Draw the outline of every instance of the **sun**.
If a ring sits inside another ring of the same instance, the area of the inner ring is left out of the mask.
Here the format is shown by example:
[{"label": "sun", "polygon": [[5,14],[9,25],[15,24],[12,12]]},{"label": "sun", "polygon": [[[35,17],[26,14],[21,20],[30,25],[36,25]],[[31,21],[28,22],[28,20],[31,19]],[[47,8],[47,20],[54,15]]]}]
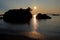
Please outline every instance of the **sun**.
[{"label": "sun", "polygon": [[35,7],[34,5],[33,9],[37,9],[36,5]]}]

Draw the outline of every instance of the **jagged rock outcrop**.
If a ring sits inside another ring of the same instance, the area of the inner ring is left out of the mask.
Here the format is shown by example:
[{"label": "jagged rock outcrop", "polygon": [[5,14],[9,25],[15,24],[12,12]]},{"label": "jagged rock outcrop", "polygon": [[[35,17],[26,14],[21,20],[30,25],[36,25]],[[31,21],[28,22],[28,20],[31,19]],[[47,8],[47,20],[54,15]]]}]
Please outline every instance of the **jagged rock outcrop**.
[{"label": "jagged rock outcrop", "polygon": [[25,23],[29,22],[32,17],[31,10],[32,9],[28,7],[27,9],[21,9],[23,8],[19,9],[13,9],[9,10],[6,12],[5,13],[3,16],[3,20],[6,22],[11,23]]}]

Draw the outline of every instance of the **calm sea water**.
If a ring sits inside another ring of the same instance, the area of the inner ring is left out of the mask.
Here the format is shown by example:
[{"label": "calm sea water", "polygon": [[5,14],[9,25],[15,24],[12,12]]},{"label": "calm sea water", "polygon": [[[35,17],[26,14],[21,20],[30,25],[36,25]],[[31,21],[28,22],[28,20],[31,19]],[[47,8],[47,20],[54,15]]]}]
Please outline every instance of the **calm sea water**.
[{"label": "calm sea water", "polygon": [[[36,17],[33,17],[30,22],[30,24],[12,24],[6,23],[2,20],[4,19],[0,19],[0,29],[2,29],[6,30],[4,29],[11,30],[12,30],[16,32],[16,31],[23,32],[36,32],[46,36],[60,36],[60,16],[52,16],[51,15],[52,19],[41,20],[37,20]],[[4,31],[5,34],[5,32],[8,33],[6,32],[8,31]],[[0,30],[1,31],[3,30]],[[0,33],[1,33],[2,32],[0,32]]]}]

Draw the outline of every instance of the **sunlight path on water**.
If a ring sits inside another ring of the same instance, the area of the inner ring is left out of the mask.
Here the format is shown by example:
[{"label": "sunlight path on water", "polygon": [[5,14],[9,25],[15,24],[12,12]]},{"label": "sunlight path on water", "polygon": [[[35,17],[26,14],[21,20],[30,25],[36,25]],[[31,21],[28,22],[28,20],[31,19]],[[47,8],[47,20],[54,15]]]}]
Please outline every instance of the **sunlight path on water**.
[{"label": "sunlight path on water", "polygon": [[38,25],[36,17],[36,15],[33,15],[32,21],[33,31],[34,32],[36,32]]},{"label": "sunlight path on water", "polygon": [[31,38],[38,39],[36,40],[40,39],[44,39],[45,38],[44,35],[43,35],[38,32],[37,33],[38,24],[38,20],[36,19],[36,15],[33,15],[33,17],[31,21],[32,31],[30,32],[25,32],[20,34],[23,35],[24,33],[24,35],[29,37]]}]

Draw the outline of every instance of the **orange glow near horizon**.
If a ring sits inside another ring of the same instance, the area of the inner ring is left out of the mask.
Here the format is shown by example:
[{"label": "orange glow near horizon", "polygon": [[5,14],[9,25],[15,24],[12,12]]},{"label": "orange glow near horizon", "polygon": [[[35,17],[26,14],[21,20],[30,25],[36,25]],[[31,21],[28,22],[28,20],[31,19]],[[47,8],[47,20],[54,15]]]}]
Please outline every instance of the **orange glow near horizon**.
[{"label": "orange glow near horizon", "polygon": [[36,5],[35,6],[31,6],[31,7],[33,10],[32,9],[32,14],[44,13],[49,13],[47,14],[56,13],[60,13],[60,9],[54,8],[44,8],[40,6]]},{"label": "orange glow near horizon", "polygon": [[32,7],[33,11],[32,9],[32,14],[34,15],[38,13],[39,13],[39,11],[38,6],[34,6]]}]

